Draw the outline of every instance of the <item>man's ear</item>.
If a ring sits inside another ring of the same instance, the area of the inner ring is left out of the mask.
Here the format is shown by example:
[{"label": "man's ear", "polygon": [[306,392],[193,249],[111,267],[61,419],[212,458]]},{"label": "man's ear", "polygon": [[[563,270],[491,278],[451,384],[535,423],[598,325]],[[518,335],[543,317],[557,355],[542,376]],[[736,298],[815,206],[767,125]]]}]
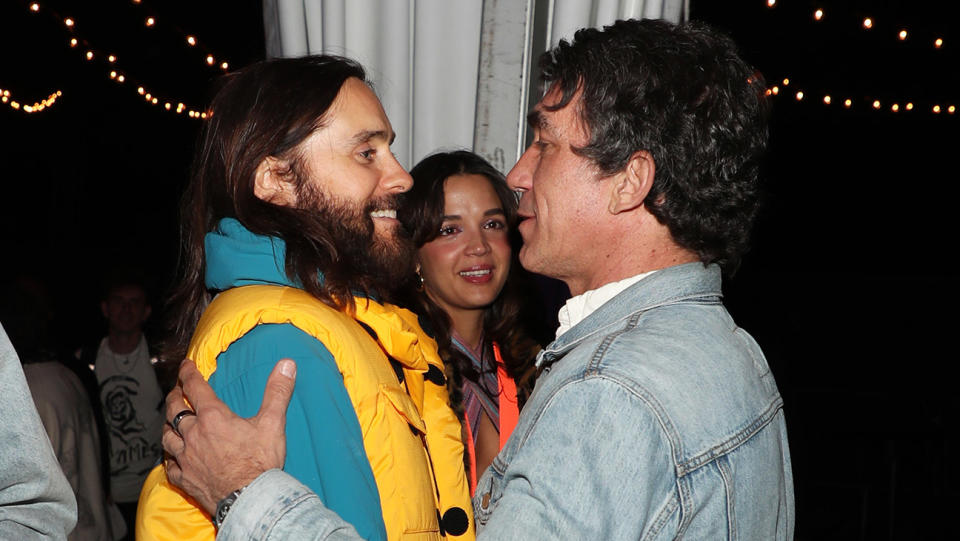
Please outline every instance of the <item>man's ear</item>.
[{"label": "man's ear", "polygon": [[297,201],[296,192],[293,185],[288,179],[290,168],[289,164],[273,156],[266,156],[256,168],[254,183],[254,193],[256,197],[264,201],[283,206],[296,206]]},{"label": "man's ear", "polygon": [[647,151],[640,150],[634,153],[629,160],[623,171],[614,176],[609,207],[608,209],[611,214],[617,214],[634,210],[642,205],[652,187],[655,175],[655,164],[652,155]]}]

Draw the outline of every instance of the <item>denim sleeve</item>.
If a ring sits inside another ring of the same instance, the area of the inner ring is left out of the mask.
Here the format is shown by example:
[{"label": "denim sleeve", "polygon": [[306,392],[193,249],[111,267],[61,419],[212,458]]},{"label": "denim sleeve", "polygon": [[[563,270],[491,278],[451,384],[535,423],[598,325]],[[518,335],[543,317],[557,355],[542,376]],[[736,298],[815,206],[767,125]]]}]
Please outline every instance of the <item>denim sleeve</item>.
[{"label": "denim sleeve", "polygon": [[381,511],[378,491],[364,447],[359,422],[334,359],[322,343],[290,324],[265,324],[254,328],[218,357],[217,368],[209,381],[220,398],[241,417],[253,417],[259,410],[267,378],[276,362],[282,358],[292,358],[297,364],[296,386],[288,409],[286,425],[287,451],[284,470],[312,490],[325,505],[355,526],[365,539],[386,540],[386,534]]},{"label": "denim sleeve", "polygon": [[18,358],[4,331],[0,328],[0,409],[4,419],[0,426],[0,539],[35,540],[63,540],[73,528],[77,519],[77,508],[74,494],[62,472],[36,409]]},{"label": "denim sleeve", "polygon": [[233,505],[216,537],[218,541],[354,541],[363,539],[354,528],[324,506],[318,497],[305,486],[280,470],[271,470],[262,474],[247,487]]},{"label": "denim sleeve", "polygon": [[[673,499],[673,465],[669,444],[653,411],[639,394],[601,375],[574,380],[558,388],[539,411],[525,412],[532,418],[532,425],[517,428],[512,436],[524,438],[506,467],[496,461],[486,475],[502,476],[502,492],[477,540],[551,539],[660,539],[654,531],[662,527],[676,511]],[[482,487],[478,485],[479,513],[483,513]]]}]

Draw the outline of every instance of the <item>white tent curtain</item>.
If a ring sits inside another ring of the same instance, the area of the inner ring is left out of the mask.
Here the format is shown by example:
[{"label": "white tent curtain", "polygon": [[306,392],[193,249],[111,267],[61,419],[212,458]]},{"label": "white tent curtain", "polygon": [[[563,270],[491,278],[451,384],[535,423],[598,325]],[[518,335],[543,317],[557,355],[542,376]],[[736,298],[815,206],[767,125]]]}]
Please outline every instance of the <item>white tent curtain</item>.
[{"label": "white tent curtain", "polygon": [[676,22],[687,17],[689,0],[263,0],[265,31],[268,57],[290,57],[322,53],[343,55],[357,60],[365,67],[398,136],[393,149],[406,167],[439,148],[466,148],[478,151],[504,172],[514,163],[525,144],[525,112],[534,97],[533,67],[539,54],[582,26],[602,26],[621,18],[662,18]]}]

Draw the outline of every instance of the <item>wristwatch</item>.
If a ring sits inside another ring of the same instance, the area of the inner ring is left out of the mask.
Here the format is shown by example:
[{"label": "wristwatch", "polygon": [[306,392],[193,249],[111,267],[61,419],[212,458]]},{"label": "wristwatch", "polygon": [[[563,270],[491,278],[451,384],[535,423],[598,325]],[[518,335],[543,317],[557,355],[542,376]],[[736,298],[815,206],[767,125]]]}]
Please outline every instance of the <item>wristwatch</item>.
[{"label": "wristwatch", "polygon": [[219,501],[212,519],[213,524],[218,531],[231,507],[242,492],[244,488],[240,488],[235,490]]}]

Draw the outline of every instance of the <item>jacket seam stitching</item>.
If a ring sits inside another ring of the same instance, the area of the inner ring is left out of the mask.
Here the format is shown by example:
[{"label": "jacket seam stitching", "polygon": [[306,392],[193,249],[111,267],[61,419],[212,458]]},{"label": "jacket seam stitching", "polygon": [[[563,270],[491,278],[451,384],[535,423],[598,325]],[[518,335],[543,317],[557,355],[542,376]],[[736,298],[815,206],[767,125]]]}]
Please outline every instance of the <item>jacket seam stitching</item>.
[{"label": "jacket seam stitching", "polygon": [[778,393],[775,399],[770,403],[765,411],[750,424],[723,442],[692,458],[677,465],[678,475],[684,476],[712,461],[731,452],[760,431],[770,423],[782,409],[783,403],[782,399]]}]

